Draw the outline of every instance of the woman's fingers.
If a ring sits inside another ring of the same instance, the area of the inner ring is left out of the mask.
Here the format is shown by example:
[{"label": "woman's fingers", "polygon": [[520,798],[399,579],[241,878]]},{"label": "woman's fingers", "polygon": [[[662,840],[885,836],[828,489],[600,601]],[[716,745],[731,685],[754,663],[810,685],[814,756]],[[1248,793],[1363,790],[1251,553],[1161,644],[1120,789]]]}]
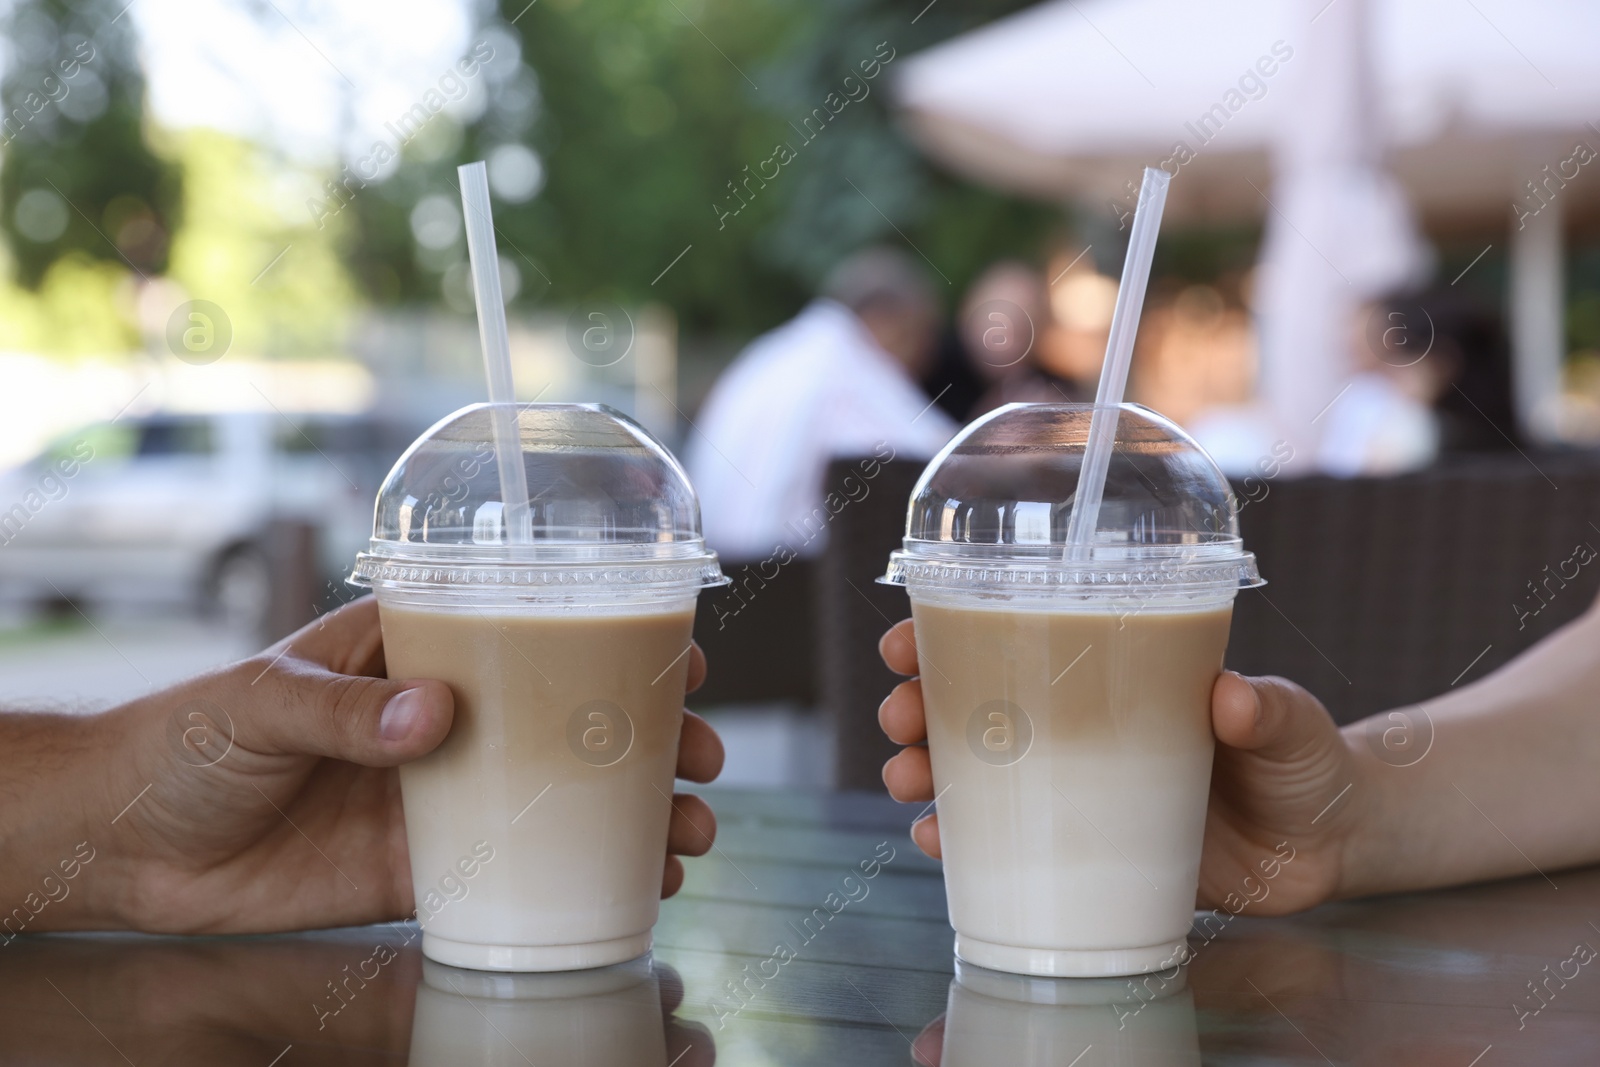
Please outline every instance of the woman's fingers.
[{"label": "woman's fingers", "polygon": [[913,675],[917,673],[918,667],[913,624],[912,620],[907,619],[896,624],[880,639],[879,651],[886,665],[894,672],[903,675]]},{"label": "woman's fingers", "polygon": [[914,678],[895,687],[880,706],[878,715],[881,728],[892,741],[901,745],[917,744],[926,740],[927,735],[921,681]]},{"label": "woman's fingers", "polygon": [[1258,722],[1262,708],[1253,688],[1245,677],[1233,671],[1223,671],[1213,685],[1212,700],[1212,719],[1213,731],[1219,740],[1232,747],[1243,748],[1248,746],[1258,732]]},{"label": "woman's fingers", "polygon": [[725,751],[721,739],[713,727],[697,714],[685,709],[681,731],[676,777],[699,783],[709,783],[717,777],[724,765]]},{"label": "woman's fingers", "polygon": [[1296,684],[1279,677],[1247,677],[1225,670],[1214,685],[1212,697],[1213,729],[1218,739],[1229,747],[1250,751],[1269,760],[1287,761],[1304,758],[1338,744],[1337,730],[1327,712],[1314,696]]},{"label": "woman's fingers", "polygon": [[[935,795],[929,750],[919,744],[927,739],[926,718],[920,679],[913,678],[895,687],[879,707],[879,722],[886,735],[897,744],[910,745],[885,763],[883,779],[890,795],[900,802],[932,801]],[[910,676],[919,672],[913,621],[908,618],[892,626],[879,642],[879,651],[886,665],[894,672]],[[920,849],[933,858],[941,858],[936,813],[916,820],[911,829],[911,838]]]},{"label": "woman's fingers", "polygon": [[928,1024],[912,1043],[913,1062],[921,1067],[941,1067],[945,1030],[946,1016],[942,1014]]},{"label": "woman's fingers", "polygon": [[691,794],[675,794],[672,800],[673,812],[669,825],[668,840],[668,853],[673,854],[695,856],[703,855],[710,850],[716,831],[716,818],[708,804],[700,798]]},{"label": "woman's fingers", "polygon": [[925,802],[934,799],[934,787],[928,750],[923,747],[911,747],[903,750],[886,762],[882,774],[889,793],[896,800],[902,802]]}]

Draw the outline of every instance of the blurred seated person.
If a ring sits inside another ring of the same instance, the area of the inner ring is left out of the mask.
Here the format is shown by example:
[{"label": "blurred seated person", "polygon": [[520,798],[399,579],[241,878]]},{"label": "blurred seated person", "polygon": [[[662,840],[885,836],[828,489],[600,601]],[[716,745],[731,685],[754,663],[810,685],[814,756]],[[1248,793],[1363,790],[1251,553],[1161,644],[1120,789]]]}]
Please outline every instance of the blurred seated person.
[{"label": "blurred seated person", "polygon": [[[962,326],[970,360],[993,378],[991,388],[972,413],[972,418],[1009,402],[1091,402],[1096,394],[1118,283],[1095,271],[1091,258],[1056,256],[1049,265],[1056,282],[1047,286],[1042,275],[1021,263],[998,263],[975,282],[963,306]],[[1034,325],[1032,343],[1018,357],[1005,340],[997,316],[1006,303],[1026,310]]]},{"label": "blurred seated person", "polygon": [[1057,386],[1071,387],[1069,382],[1059,381],[1038,367],[1036,359],[1042,338],[1052,326],[1044,281],[1038,270],[1018,260],[1004,260],[991,264],[970,285],[962,301],[958,323],[962,351],[969,366],[984,387],[968,417],[974,417],[1011,402],[1063,402],[1065,395]]},{"label": "blurred seated person", "polygon": [[1437,284],[1431,289],[1417,295],[1410,309],[1401,307],[1409,315],[1420,309],[1425,327],[1431,326],[1436,338],[1427,361],[1443,360],[1450,380],[1442,383],[1433,410],[1440,423],[1441,453],[1511,452],[1527,445],[1514,412],[1510,341],[1502,310],[1495,304],[1445,284]]},{"label": "blurred seated person", "polygon": [[1328,407],[1318,451],[1318,466],[1327,473],[1340,476],[1396,474],[1426,466],[1436,459],[1440,445],[1440,423],[1432,408],[1456,376],[1460,359],[1449,338],[1437,335],[1418,305],[1396,302],[1366,309],[1364,335],[1353,352],[1354,373],[1344,393]]},{"label": "blurred seated person", "polygon": [[1132,371],[1131,391],[1134,398],[1183,426],[1191,425],[1200,413],[1219,406],[1244,404],[1251,398],[1257,363],[1254,331],[1243,304],[1212,285],[1185,285],[1169,298],[1160,292],[1151,295],[1141,321]]},{"label": "blurred seated person", "polygon": [[[1237,477],[1257,473],[1265,456],[1286,463],[1293,460],[1296,475],[1324,473],[1342,477],[1393,475],[1425,467],[1435,461],[1441,448],[1441,424],[1435,406],[1461,373],[1462,347],[1415,301],[1392,301],[1363,308],[1352,325],[1348,380],[1307,429],[1297,433],[1263,402],[1213,406],[1192,416],[1187,426],[1224,472]],[[1314,438],[1314,448],[1297,448],[1305,438]]]},{"label": "blurred seated person", "polygon": [[941,330],[929,368],[921,377],[919,384],[924,393],[933,398],[937,407],[958,423],[963,424],[969,420],[988,384],[971,365],[956,321]]},{"label": "blurred seated person", "polygon": [[699,495],[707,541],[730,562],[762,561],[782,546],[795,555],[810,556],[820,552],[834,509],[825,499],[824,477],[830,459],[856,457],[929,459],[958,428],[915,383],[934,353],[939,314],[936,298],[920,266],[896,250],[873,248],[857,253],[837,266],[824,283],[822,294],[792,320],[753,341],[721,376],[701,409],[687,453],[687,468]]}]

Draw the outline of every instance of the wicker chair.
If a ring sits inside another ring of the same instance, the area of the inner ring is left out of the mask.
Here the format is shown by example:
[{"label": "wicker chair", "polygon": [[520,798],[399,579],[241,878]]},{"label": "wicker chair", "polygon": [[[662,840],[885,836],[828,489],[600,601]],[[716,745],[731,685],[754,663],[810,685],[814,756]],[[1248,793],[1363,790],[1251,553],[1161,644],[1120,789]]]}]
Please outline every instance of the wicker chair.
[{"label": "wicker chair", "polygon": [[[1242,594],[1236,608],[1228,665],[1247,673],[1278,673],[1293,678],[1317,694],[1341,723],[1382,710],[1418,703],[1493,670],[1582,612],[1600,590],[1600,566],[1567,564],[1579,543],[1600,547],[1600,464],[1580,457],[1542,457],[1533,462],[1516,456],[1454,464],[1403,477],[1350,479],[1313,478],[1272,484],[1268,496],[1241,511],[1242,535],[1259,557],[1268,587]],[[1549,585],[1536,600],[1531,588],[1542,581]]]},{"label": "wicker chair", "polygon": [[816,701],[815,607],[813,590],[816,560],[795,558],[780,568],[750,564],[724,564],[732,585],[704,592],[696,614],[694,635],[711,665],[705,685],[688,699],[695,709],[723,705],[781,702],[810,708]]},{"label": "wicker chair", "polygon": [[[1600,552],[1600,460],[1576,455],[1479,459],[1396,478],[1278,480],[1240,511],[1242,532],[1270,585],[1242,593],[1237,601],[1227,666],[1249,674],[1283,674],[1317,693],[1340,723],[1415,703],[1489,672],[1585,610],[1600,588],[1600,561],[1579,566],[1573,551],[1582,543]],[[878,660],[876,641],[889,624],[909,614],[903,591],[874,584],[903,533],[905,506],[922,464],[896,461],[883,467],[868,497],[839,512],[817,574],[817,693],[837,732],[836,769],[839,788],[881,789],[881,764],[895,749],[877,727],[876,708],[897,680]],[[854,464],[840,461],[829,470],[829,485],[835,485]]]}]

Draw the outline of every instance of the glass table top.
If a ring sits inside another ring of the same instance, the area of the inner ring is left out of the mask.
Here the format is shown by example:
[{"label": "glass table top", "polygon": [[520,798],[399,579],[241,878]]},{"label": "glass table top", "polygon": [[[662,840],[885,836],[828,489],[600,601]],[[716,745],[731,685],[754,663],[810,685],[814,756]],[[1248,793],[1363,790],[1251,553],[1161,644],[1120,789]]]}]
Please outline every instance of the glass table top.
[{"label": "glass table top", "polygon": [[1194,928],[1194,960],[1182,969],[1136,979],[1028,980],[955,963],[939,866],[916,851],[905,833],[916,808],[865,795],[705,790],[721,822],[716,851],[689,863],[684,891],[663,905],[653,957],[597,971],[515,976],[458,970],[422,960],[415,923],[243,938],[161,938],[119,934],[22,936],[0,948],[0,1062],[8,1064],[227,1064],[280,1067],[308,1064],[516,1065],[618,1064],[681,1067],[784,1064],[1119,1065],[1397,1064],[1450,1067],[1597,1063],[1600,1059],[1600,968],[1589,970],[1600,942],[1600,869],[1570,872],[1450,891],[1335,904],[1290,919],[1255,919],[1248,912]]}]

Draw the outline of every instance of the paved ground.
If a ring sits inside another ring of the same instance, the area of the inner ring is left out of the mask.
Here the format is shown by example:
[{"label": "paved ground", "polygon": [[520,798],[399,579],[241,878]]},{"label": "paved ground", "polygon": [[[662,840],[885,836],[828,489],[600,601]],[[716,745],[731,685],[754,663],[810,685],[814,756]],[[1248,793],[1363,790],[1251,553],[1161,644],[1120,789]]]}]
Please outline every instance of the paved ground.
[{"label": "paved ground", "polygon": [[[129,700],[253,651],[254,643],[245,637],[220,631],[214,624],[173,612],[142,614],[124,608],[116,614],[87,620],[76,615],[50,623],[0,622],[0,708],[24,709],[57,708],[92,710]],[[723,736],[729,757],[719,785],[767,788],[828,786],[831,750],[817,714],[786,706],[715,708],[705,713]]]},{"label": "paved ground", "polygon": [[13,708],[68,707],[89,710],[128,700],[249,652],[252,643],[241,636],[228,634],[201,620],[177,615],[125,616],[88,620],[73,618],[54,623],[0,629],[0,706]]}]

